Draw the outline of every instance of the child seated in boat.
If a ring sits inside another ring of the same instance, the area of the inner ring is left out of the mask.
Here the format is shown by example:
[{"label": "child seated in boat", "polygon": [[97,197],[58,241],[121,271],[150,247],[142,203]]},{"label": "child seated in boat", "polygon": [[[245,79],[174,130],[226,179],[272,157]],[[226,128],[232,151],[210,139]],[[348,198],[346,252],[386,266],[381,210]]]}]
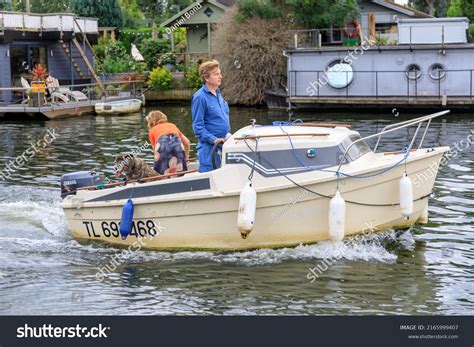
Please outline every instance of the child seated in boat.
[{"label": "child seated in boat", "polygon": [[160,111],[153,111],[148,114],[146,118],[149,130],[149,138],[154,155],[154,170],[163,175],[187,170],[187,166],[186,162],[189,158],[190,146],[190,142],[187,137],[183,135],[181,131],[172,123],[168,122],[166,115]]}]

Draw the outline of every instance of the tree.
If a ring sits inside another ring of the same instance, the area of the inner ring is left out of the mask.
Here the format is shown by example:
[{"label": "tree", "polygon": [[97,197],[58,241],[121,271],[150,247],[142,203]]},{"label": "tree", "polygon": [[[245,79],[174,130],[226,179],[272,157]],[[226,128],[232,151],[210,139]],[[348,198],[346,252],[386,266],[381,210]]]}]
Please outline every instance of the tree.
[{"label": "tree", "polygon": [[441,17],[446,17],[449,5],[449,0],[409,0],[409,5],[415,9],[429,14],[432,16]]},{"label": "tree", "polygon": [[447,16],[450,17],[459,17],[463,16],[463,12],[461,6],[461,0],[452,0],[451,3],[451,4],[447,12]]},{"label": "tree", "polygon": [[355,19],[360,17],[360,12],[357,0],[340,0],[336,1],[332,0],[286,0],[285,2],[286,6],[290,6],[290,14],[292,13],[297,22],[308,28],[322,28],[339,27],[343,27],[348,20]]},{"label": "tree", "polygon": [[228,103],[251,105],[259,104],[264,101],[265,91],[274,88],[275,76],[286,75],[287,64],[286,59],[281,53],[287,46],[291,39],[289,29],[294,28],[290,18],[284,16],[271,19],[266,19],[256,16],[249,20],[239,20],[236,11],[233,7],[222,16],[221,23],[215,31],[214,54],[221,64],[221,68],[225,76],[225,83],[221,89]]},{"label": "tree", "polygon": [[131,28],[135,29],[141,27],[144,21],[144,16],[139,6],[138,5],[137,0],[119,0],[119,3],[122,8],[124,19],[124,26],[127,28]]},{"label": "tree", "polygon": [[460,6],[462,10],[463,15],[468,17],[471,21],[471,22],[474,21],[474,0],[460,0]]},{"label": "tree", "polygon": [[146,19],[151,21],[156,20],[157,22],[161,22],[165,14],[166,10],[166,5],[165,1],[161,0],[137,0],[138,5],[140,8]]},{"label": "tree", "polygon": [[[69,0],[56,0],[52,1],[44,0],[30,0],[30,12],[35,13],[63,13],[68,11],[69,4]],[[0,0],[0,10],[9,11],[17,11],[26,12],[26,2],[23,0]]]},{"label": "tree", "polygon": [[63,13],[68,12],[69,6],[69,0],[57,0],[53,1],[49,0],[30,0],[31,12],[36,13]]},{"label": "tree", "polygon": [[99,26],[106,27],[117,27],[118,31],[122,29],[124,24],[122,11],[117,1],[118,0],[70,0],[70,11],[80,16],[90,17],[94,17],[98,18],[99,22]]}]

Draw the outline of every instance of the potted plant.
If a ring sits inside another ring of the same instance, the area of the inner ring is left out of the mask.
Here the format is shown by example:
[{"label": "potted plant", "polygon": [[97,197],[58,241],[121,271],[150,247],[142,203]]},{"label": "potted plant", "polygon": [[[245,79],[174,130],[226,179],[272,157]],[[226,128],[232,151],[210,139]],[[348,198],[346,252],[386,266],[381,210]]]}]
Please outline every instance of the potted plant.
[{"label": "potted plant", "polygon": [[170,53],[164,53],[159,59],[159,65],[164,67],[170,71],[171,72],[173,72],[175,69],[176,61],[176,57],[174,54]]},{"label": "potted plant", "polygon": [[36,64],[33,69],[31,75],[31,90],[33,102],[33,107],[40,107],[44,105],[46,89],[47,68],[40,64]]}]

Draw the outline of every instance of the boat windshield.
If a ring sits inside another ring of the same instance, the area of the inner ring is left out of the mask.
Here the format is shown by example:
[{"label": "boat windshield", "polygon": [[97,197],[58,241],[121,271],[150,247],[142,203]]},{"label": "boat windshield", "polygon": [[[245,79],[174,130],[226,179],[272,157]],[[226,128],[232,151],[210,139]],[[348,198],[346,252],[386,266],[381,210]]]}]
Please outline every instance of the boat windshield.
[{"label": "boat windshield", "polygon": [[[349,150],[347,154],[351,161],[353,161],[357,159],[365,154],[369,152],[371,152],[371,150],[365,141],[360,141],[352,146]],[[353,142],[360,139],[360,135],[356,134],[351,134],[343,140],[341,144],[344,149],[343,153],[344,152],[345,152]]]}]

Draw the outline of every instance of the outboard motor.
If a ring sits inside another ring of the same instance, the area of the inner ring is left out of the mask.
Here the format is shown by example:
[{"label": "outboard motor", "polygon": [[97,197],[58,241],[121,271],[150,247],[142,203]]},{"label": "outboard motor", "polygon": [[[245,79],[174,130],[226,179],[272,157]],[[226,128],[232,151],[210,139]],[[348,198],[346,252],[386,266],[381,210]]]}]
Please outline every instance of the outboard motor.
[{"label": "outboard motor", "polygon": [[98,173],[90,171],[80,171],[66,174],[61,177],[61,198],[65,198],[67,195],[76,194],[76,190],[79,188],[89,186],[95,186],[104,183],[104,178]]}]

